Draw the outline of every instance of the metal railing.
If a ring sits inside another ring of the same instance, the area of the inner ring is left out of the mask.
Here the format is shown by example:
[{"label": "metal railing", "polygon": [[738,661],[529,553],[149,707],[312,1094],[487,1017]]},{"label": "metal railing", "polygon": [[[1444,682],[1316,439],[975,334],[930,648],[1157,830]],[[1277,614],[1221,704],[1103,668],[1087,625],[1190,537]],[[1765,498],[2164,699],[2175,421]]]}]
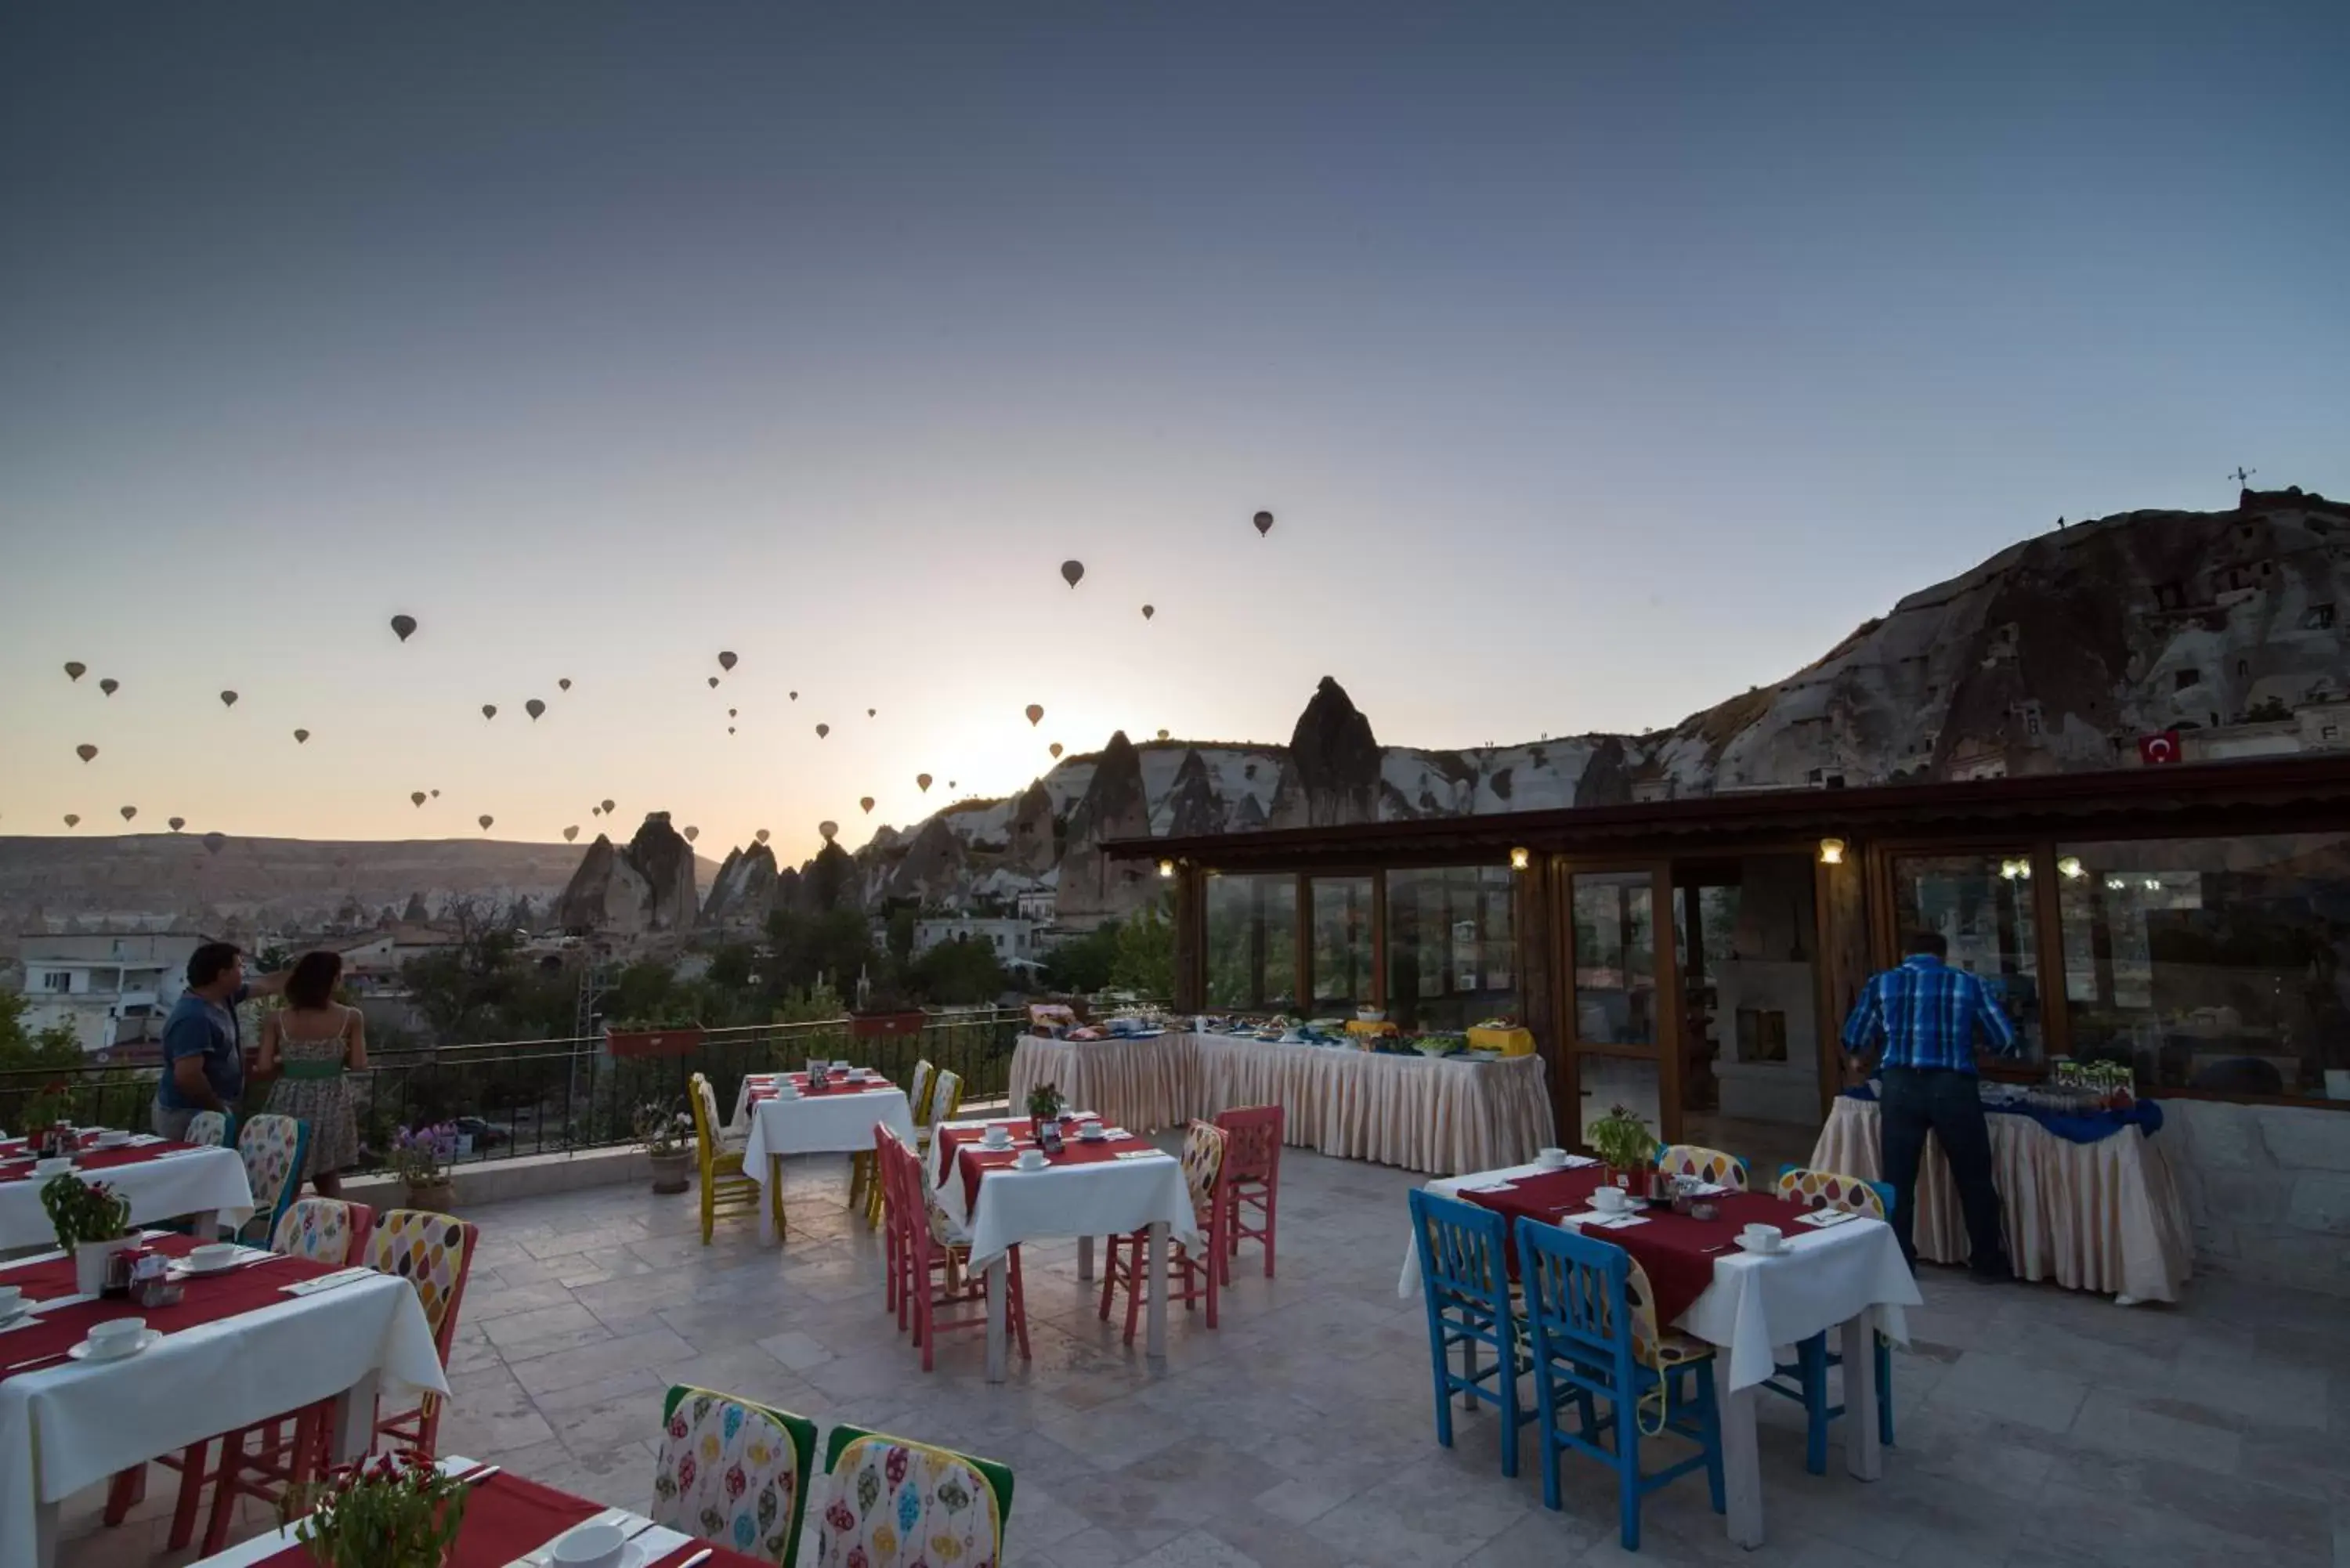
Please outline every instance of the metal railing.
[{"label": "metal railing", "polygon": [[[623,1145],[634,1141],[637,1112],[650,1103],[684,1107],[688,1081],[696,1071],[711,1079],[722,1117],[729,1114],[744,1074],[802,1065],[812,1056],[870,1066],[910,1088],[916,1063],[923,1058],[964,1078],[966,1100],[995,1098],[1007,1088],[1011,1054],[1026,1020],[1021,1010],[977,1008],[928,1013],[920,1031],[874,1036],[858,1035],[849,1018],[704,1031],[691,1049],[675,1055],[614,1056],[602,1036],[431,1047],[372,1056],[368,1071],[352,1075],[364,1170],[381,1168],[395,1134],[403,1127],[453,1121],[468,1144],[460,1163]],[[145,1129],[161,1070],[90,1064],[61,1069],[24,1069],[0,1073],[0,1129],[20,1130],[33,1101],[50,1099],[78,1124]],[[255,1086],[242,1110],[263,1110],[267,1090]]]}]

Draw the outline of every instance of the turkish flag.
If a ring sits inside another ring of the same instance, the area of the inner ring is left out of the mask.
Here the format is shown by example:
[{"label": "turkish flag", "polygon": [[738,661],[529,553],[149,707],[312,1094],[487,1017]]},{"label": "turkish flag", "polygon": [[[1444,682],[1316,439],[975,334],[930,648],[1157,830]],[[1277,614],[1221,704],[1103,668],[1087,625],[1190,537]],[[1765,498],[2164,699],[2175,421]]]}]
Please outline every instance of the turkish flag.
[{"label": "turkish flag", "polygon": [[2177,763],[2183,760],[2179,732],[2173,728],[2157,734],[2143,736],[2137,741],[2142,763],[2148,765]]}]

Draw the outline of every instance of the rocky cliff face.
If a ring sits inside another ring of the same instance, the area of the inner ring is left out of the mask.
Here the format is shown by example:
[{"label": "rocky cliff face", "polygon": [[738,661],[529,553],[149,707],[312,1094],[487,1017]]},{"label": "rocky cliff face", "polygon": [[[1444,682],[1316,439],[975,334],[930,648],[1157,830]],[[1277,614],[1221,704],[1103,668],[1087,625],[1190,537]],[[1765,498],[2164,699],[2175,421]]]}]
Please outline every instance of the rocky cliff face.
[{"label": "rocky cliff face", "polygon": [[694,857],[685,839],[674,829],[667,812],[650,813],[628,846],[619,847],[599,834],[557,901],[557,921],[567,930],[628,936],[683,933],[694,928],[698,913]]},{"label": "rocky cliff face", "polygon": [[747,847],[730,851],[712,882],[700,916],[704,925],[734,929],[759,928],[775,904],[779,874],[773,852],[765,844],[754,844]]},{"label": "rocky cliff face", "polygon": [[1149,835],[1151,815],[1138,753],[1122,732],[1118,732],[1099,756],[1087,793],[1070,817],[1057,886],[1057,912],[1062,919],[1072,920],[1121,915],[1136,906],[1147,893],[1156,869],[1142,861],[1112,861],[1102,851],[1103,845],[1113,840]]},{"label": "rocky cliff face", "polygon": [[1270,825],[1275,828],[1333,826],[1377,820],[1382,795],[1383,755],[1367,721],[1333,678],[1324,676],[1295,728],[1269,814]]}]

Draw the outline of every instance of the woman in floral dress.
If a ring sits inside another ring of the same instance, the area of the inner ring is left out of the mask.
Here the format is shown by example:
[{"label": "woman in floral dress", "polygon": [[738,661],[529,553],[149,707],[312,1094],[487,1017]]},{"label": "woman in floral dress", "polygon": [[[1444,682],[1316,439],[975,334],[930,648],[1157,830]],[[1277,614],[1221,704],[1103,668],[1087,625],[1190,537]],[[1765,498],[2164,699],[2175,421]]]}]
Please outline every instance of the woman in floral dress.
[{"label": "woman in floral dress", "polygon": [[358,1010],[334,1002],[334,992],[341,973],[340,956],[324,950],[304,954],[289,971],[285,987],[285,1006],[265,1018],[259,1047],[258,1075],[276,1075],[265,1110],[302,1119],[309,1127],[304,1171],[323,1197],[339,1197],[341,1171],[358,1165],[359,1152],[354,1103],[347,1074],[368,1067],[363,1020]]}]

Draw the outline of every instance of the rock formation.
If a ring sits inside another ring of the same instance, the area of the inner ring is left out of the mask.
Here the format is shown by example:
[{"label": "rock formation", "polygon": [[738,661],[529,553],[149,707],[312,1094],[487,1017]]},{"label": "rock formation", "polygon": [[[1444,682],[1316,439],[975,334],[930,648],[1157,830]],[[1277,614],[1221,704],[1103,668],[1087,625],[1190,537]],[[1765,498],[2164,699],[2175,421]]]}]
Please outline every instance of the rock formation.
[{"label": "rock formation", "polygon": [[1367,722],[1335,680],[1326,675],[1295,725],[1268,818],[1273,827],[1325,826],[1377,820],[1381,794],[1383,755]]},{"label": "rock formation", "polygon": [[566,930],[629,936],[688,932],[694,925],[698,911],[694,856],[685,839],[671,826],[668,812],[650,813],[627,847],[616,846],[601,834],[589,848],[557,903],[557,921]]},{"label": "rock formation", "polygon": [[1013,872],[1031,877],[1041,877],[1056,864],[1060,854],[1053,798],[1041,781],[1033,782],[1019,798],[1010,822],[1005,864]]},{"label": "rock formation", "polygon": [[1149,897],[1156,868],[1140,860],[1111,860],[1101,848],[1108,841],[1149,836],[1150,813],[1138,753],[1122,731],[1116,733],[1099,756],[1086,794],[1070,816],[1057,888],[1057,915],[1064,922],[1116,917],[1128,913]]},{"label": "rock formation", "polygon": [[728,852],[703,903],[701,919],[703,924],[733,930],[760,928],[775,901],[779,875],[774,854],[766,845],[757,844]]},{"label": "rock formation", "polygon": [[962,888],[969,859],[963,841],[953,829],[949,816],[934,815],[914,834],[884,885],[881,897],[887,901],[906,901],[920,907],[952,901]]}]

